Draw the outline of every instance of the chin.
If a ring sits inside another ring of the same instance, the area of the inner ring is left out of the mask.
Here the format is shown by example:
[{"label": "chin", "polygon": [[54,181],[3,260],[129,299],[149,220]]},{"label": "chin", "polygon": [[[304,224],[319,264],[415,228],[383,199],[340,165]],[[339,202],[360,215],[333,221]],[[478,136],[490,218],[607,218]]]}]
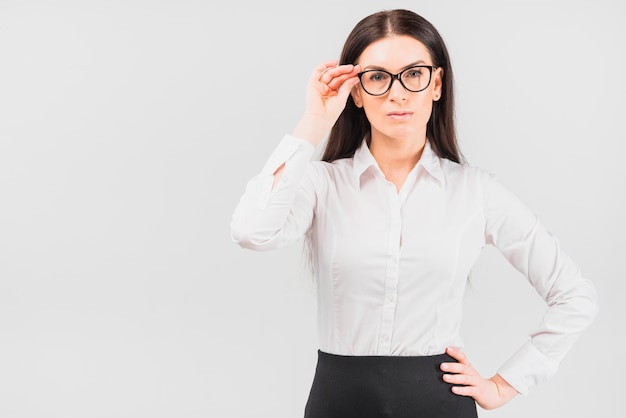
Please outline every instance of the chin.
[{"label": "chin", "polygon": [[385,132],[382,132],[383,135],[391,139],[398,140],[409,140],[415,138],[419,131],[419,130],[413,128],[405,127],[397,127],[394,129],[390,129]]}]

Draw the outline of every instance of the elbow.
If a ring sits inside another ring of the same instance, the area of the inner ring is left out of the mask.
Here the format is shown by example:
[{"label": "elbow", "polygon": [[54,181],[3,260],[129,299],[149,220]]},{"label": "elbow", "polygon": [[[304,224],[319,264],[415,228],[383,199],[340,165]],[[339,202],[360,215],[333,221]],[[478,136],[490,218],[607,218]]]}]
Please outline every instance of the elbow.
[{"label": "elbow", "polygon": [[580,331],[591,325],[597,316],[599,311],[598,293],[593,283],[589,280],[585,279],[574,288],[571,289],[569,293],[558,299],[554,304],[559,305],[569,314],[573,322]]},{"label": "elbow", "polygon": [[598,295],[597,290],[594,284],[589,280],[585,279],[579,288],[579,294],[578,299],[579,309],[583,312],[587,320],[587,325],[589,325],[594,321],[598,314],[599,310],[599,306]]},{"label": "elbow", "polygon": [[231,240],[241,248],[259,251],[267,251],[278,247],[276,244],[276,234],[271,234],[266,231],[259,230],[255,230],[239,223],[233,221],[231,224]]}]

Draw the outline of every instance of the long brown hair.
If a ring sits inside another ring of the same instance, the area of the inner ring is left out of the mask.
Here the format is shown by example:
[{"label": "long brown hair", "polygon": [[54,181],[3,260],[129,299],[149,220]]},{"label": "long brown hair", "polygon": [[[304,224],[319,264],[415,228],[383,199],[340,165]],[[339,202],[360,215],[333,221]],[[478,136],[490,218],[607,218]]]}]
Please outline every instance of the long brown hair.
[{"label": "long brown hair", "polygon": [[[441,157],[460,163],[463,159],[457,145],[454,112],[454,97],[453,74],[449,56],[445,43],[435,27],[420,15],[408,10],[398,9],[378,12],[368,16],[358,22],[347,38],[340,57],[340,64],[354,64],[367,46],[376,41],[391,35],[409,35],[424,44],[432,57],[434,66],[443,68],[442,97],[433,103],[432,113],[428,122],[426,134],[434,151]],[[331,162],[337,159],[352,157],[365,137],[371,133],[371,127],[363,109],[357,107],[350,95],[344,110],[331,130],[322,159],[324,161]]]}]

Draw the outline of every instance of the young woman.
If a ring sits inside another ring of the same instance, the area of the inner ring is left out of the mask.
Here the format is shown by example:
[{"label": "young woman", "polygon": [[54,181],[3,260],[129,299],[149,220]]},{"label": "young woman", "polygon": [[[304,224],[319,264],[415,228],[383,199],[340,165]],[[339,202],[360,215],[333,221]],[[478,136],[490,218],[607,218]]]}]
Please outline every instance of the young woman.
[{"label": "young woman", "polygon": [[[285,137],[270,157],[261,173],[250,181],[234,213],[231,226],[234,241],[242,247],[258,250],[276,249],[305,237],[309,246],[317,285],[319,342],[318,363],[305,413],[305,417],[477,417],[476,403],[486,409],[496,408],[551,376],[579,333],[589,325],[596,313],[596,291],[538,220],[535,215],[494,177],[462,162],[455,137],[453,75],[446,46],[435,28],[423,18],[407,9],[378,12],[361,20],[347,38],[340,59],[317,66],[309,80],[305,113],[292,134]],[[490,378],[482,378],[459,349],[462,299],[468,274],[483,247],[488,244],[496,246],[516,269],[523,272],[548,305],[543,323],[524,345]],[[315,149],[330,131],[322,161],[311,161]]]}]

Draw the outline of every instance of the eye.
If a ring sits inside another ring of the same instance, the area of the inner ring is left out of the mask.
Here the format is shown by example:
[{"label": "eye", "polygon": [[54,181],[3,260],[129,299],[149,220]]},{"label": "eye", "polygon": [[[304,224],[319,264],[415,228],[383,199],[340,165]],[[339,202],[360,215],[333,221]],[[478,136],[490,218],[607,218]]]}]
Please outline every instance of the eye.
[{"label": "eye", "polygon": [[389,77],[390,76],[386,73],[381,71],[372,71],[368,73],[367,77],[368,81],[375,82],[382,82],[386,81]]},{"label": "eye", "polygon": [[422,69],[420,68],[411,68],[405,73],[405,77],[408,78],[419,78],[422,74]]}]

